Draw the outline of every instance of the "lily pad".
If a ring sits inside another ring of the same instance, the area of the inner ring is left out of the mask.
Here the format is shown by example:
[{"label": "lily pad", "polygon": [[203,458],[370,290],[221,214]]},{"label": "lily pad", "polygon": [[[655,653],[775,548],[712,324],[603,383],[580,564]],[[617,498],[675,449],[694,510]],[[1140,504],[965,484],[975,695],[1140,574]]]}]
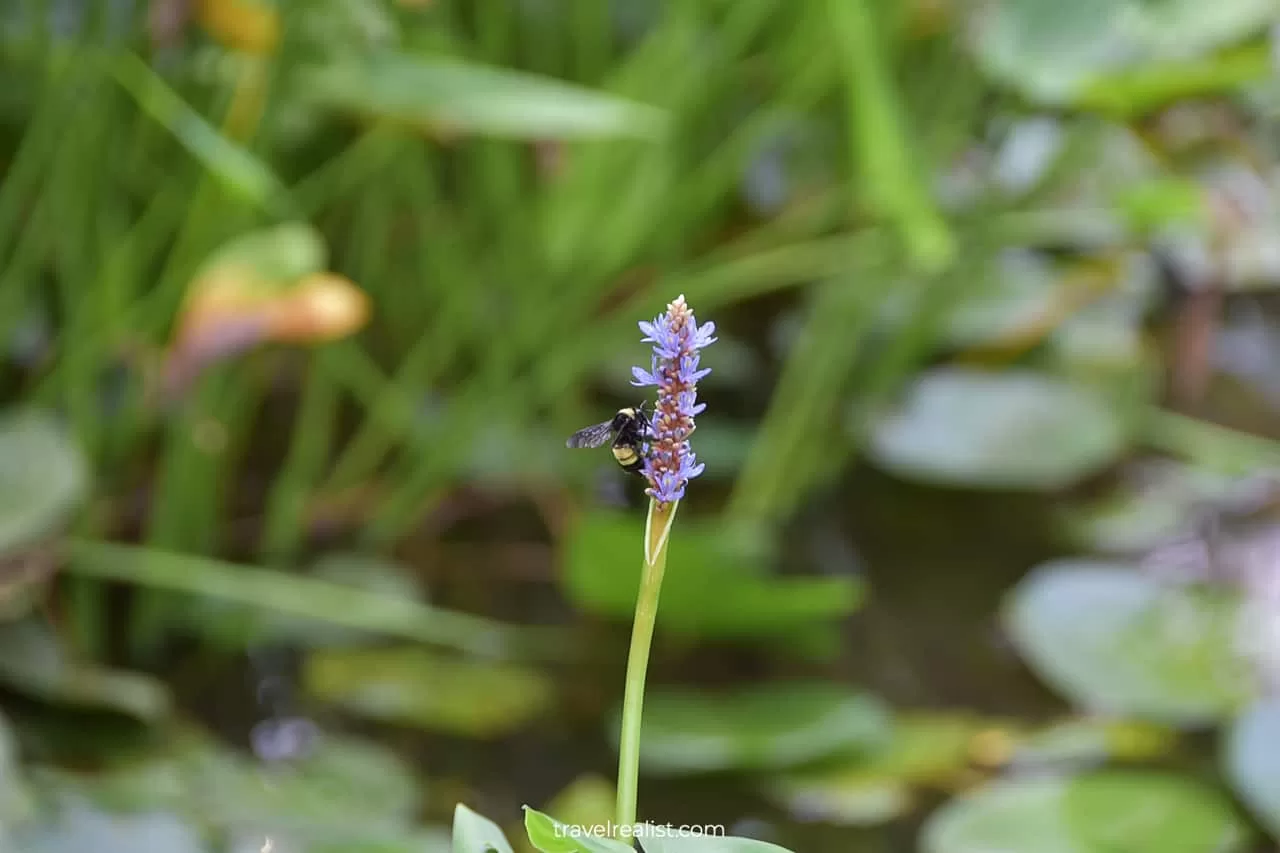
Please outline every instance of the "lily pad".
[{"label": "lily pad", "polygon": [[787,773],[763,783],[764,794],[801,819],[849,825],[870,825],[885,822],[908,812],[915,804],[917,786],[948,787],[962,777],[969,766],[971,740],[987,726],[980,718],[963,715],[907,714],[894,718],[890,738],[884,746],[865,755],[824,766]]},{"label": "lily pad", "polygon": [[375,719],[480,738],[497,737],[519,729],[550,708],[555,696],[554,684],[538,671],[521,666],[447,657],[416,646],[412,647],[316,651],[308,657],[302,676],[306,691],[317,698],[340,706],[351,712]]},{"label": "lily pad", "polygon": [[1244,496],[1250,485],[1239,478],[1210,470],[1165,460],[1148,464],[1125,479],[1114,492],[1093,504],[1062,513],[1063,530],[1074,543],[1096,550],[1117,553],[1141,553],[1183,538],[1194,526],[1202,509]]},{"label": "lily pad", "polygon": [[209,832],[228,838],[228,850],[259,853],[267,836],[278,853],[424,853],[446,849],[438,831],[415,824],[414,817],[421,800],[421,788],[411,772],[391,752],[372,742],[332,735],[321,736],[312,750],[291,761],[261,762],[217,744],[201,731],[181,731],[165,748],[84,772],[58,768],[39,768],[32,782],[57,797],[73,797],[109,814],[172,813]]},{"label": "lily pad", "polygon": [[1232,724],[1225,741],[1225,769],[1233,787],[1242,801],[1275,838],[1280,839],[1280,700],[1262,701],[1243,712]]},{"label": "lily pad", "polygon": [[143,722],[153,722],[167,716],[173,702],[167,689],[161,682],[141,674],[113,670],[76,662],[67,657],[58,640],[45,622],[32,618],[21,621],[0,624],[0,681],[21,692],[45,702],[83,709],[109,711],[125,715]]},{"label": "lily pad", "polygon": [[210,853],[200,834],[194,826],[178,815],[165,812],[150,812],[129,814],[105,813],[79,800],[63,799],[53,819],[21,828],[14,849],[27,853],[82,853],[87,850],[96,853],[135,853],[154,850],[169,853]]},{"label": "lily pad", "polygon": [[1250,699],[1258,689],[1256,675],[1236,646],[1239,599],[1227,591],[1165,585],[1127,565],[1087,560],[1055,560],[1038,567],[1010,593],[1001,616],[1013,642],[1038,675],[1067,698],[1087,710],[1180,725],[1206,724],[1232,712]]},{"label": "lily pad", "polygon": [[1186,778],[1149,772],[1109,771],[1077,776],[1014,777],[990,783],[948,802],[931,815],[921,834],[922,853],[1107,853],[1123,850],[1129,853],[1227,853],[1243,850],[1250,834],[1227,800],[1213,789]]},{"label": "lily pad", "polygon": [[1097,718],[1080,718],[1059,721],[1027,734],[1016,745],[1009,764],[1016,766],[1042,766],[1050,764],[1098,764],[1109,761],[1145,761],[1167,754],[1177,744],[1178,732],[1170,727],[1145,722]]},{"label": "lily pad", "polygon": [[1048,375],[1025,370],[991,371],[959,367],[943,367],[922,375],[909,389],[901,406],[878,421],[873,428],[869,449],[875,461],[888,470],[907,478],[959,486],[1004,489],[1052,490],[1066,487],[1106,466],[1125,448],[1126,427],[1102,396],[1085,387]]},{"label": "lily pad", "polygon": [[318,105],[384,119],[393,119],[431,129],[519,139],[552,139],[647,138],[663,130],[664,114],[655,108],[543,76],[459,61],[384,51],[373,56],[339,61],[307,70],[300,81],[299,94]]},{"label": "lily pad", "polygon": [[955,346],[972,346],[1005,341],[1029,330],[1045,326],[1057,317],[1063,289],[1060,273],[1044,258],[1024,250],[1007,250],[998,257],[993,271],[993,280],[973,298],[962,301],[948,319],[948,341]]},{"label": "lily pad", "polygon": [[1165,0],[1156,4],[1137,0],[1086,0],[1064,4],[1046,0],[1002,0],[984,5],[976,20],[974,45],[979,62],[991,73],[1039,102],[1062,105],[1088,95],[1109,78],[1136,69],[1169,64],[1168,76],[1176,75],[1175,61],[1184,61],[1238,41],[1264,28],[1277,15],[1275,0],[1229,0],[1208,7],[1193,0]]},{"label": "lily pad", "polygon": [[218,853],[261,853],[266,841],[270,840],[270,853],[451,853],[450,833],[446,830],[434,829],[425,829],[418,831],[388,832],[359,837],[344,838],[332,842],[321,839],[301,840],[275,832],[268,835],[261,831],[244,833],[229,841],[225,850],[219,850]]},{"label": "lily pad", "polygon": [[0,555],[7,554],[31,545],[57,531],[84,499],[89,485],[90,475],[87,461],[70,435],[52,414],[40,409],[21,409],[8,411],[0,419]]},{"label": "lily pad", "polygon": [[266,829],[305,842],[359,841],[404,834],[420,802],[421,788],[413,773],[390,751],[374,743],[358,739],[329,735],[322,737],[310,754],[299,760],[265,766],[242,756],[207,746],[198,746],[182,757],[180,767],[186,787],[187,802],[207,821],[228,831],[249,832]]},{"label": "lily pad", "polygon": [[883,704],[876,698],[828,682],[795,681],[764,684],[715,693],[671,688],[650,690],[645,699],[640,759],[644,773],[679,775],[735,770],[776,770],[792,768],[826,758],[869,751],[883,744],[890,735],[889,716]]},{"label": "lily pad", "polygon": [[[698,637],[744,638],[788,635],[822,620],[837,620],[860,605],[863,589],[854,577],[769,577],[764,573],[769,543],[759,541],[759,531],[733,531],[690,521],[669,544],[669,570],[664,578],[659,619],[664,631]],[[596,512],[580,520],[567,539],[564,575],[567,596],[578,606],[602,615],[631,620],[639,590],[644,520],[634,514]]]},{"label": "lily pad", "polygon": [[[1007,249],[994,258],[984,270],[983,281],[968,293],[948,312],[942,332],[946,344],[959,348],[1017,342],[1021,335],[1044,326],[1056,316],[1063,293],[1063,275],[1048,258],[1026,249]],[[918,310],[917,297],[910,289],[902,288],[890,292],[878,308],[879,320],[894,333],[908,325]]]}]

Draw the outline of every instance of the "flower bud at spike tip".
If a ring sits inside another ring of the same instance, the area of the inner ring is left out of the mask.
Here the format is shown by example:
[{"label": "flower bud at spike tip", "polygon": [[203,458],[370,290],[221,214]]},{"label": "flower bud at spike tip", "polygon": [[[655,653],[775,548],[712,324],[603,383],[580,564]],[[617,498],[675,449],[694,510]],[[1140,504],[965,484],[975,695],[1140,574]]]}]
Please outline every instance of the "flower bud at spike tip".
[{"label": "flower bud at spike tip", "polygon": [[698,381],[710,373],[709,369],[699,369],[699,350],[714,342],[715,323],[711,322],[698,326],[694,315],[681,295],[667,306],[667,311],[650,322],[640,322],[639,327],[646,336],[641,340],[654,343],[650,369],[633,367],[633,386],[656,386],[658,390],[652,437],[646,447],[644,473],[650,485],[645,492],[661,504],[670,504],[682,499],[688,482],[702,473],[705,465],[698,463],[687,439],[694,429],[694,417],[706,408],[696,402],[696,386]]}]

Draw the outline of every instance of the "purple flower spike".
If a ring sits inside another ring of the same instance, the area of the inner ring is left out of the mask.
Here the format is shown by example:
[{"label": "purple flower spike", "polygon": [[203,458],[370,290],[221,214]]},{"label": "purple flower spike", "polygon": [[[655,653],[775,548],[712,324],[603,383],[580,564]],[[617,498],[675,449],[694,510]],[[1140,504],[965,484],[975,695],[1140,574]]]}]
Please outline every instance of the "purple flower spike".
[{"label": "purple flower spike", "polygon": [[698,326],[682,295],[667,306],[667,312],[650,322],[640,322],[639,326],[644,335],[643,342],[653,342],[653,353],[650,370],[634,367],[632,384],[638,386],[657,386],[658,394],[649,449],[645,457],[644,473],[649,482],[648,494],[661,504],[669,504],[682,499],[688,481],[703,473],[704,465],[697,462],[687,439],[694,429],[694,417],[705,409],[705,404],[696,403],[696,383],[710,373],[710,369],[698,369],[699,350],[715,342],[713,321]]}]

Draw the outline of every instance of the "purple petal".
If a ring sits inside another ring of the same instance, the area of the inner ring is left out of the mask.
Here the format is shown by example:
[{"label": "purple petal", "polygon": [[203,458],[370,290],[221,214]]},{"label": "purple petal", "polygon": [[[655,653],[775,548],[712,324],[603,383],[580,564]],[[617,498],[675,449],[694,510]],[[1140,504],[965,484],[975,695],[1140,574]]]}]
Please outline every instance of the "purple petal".
[{"label": "purple petal", "polygon": [[637,366],[632,367],[633,380],[630,384],[639,387],[660,385],[659,380],[656,375]]}]

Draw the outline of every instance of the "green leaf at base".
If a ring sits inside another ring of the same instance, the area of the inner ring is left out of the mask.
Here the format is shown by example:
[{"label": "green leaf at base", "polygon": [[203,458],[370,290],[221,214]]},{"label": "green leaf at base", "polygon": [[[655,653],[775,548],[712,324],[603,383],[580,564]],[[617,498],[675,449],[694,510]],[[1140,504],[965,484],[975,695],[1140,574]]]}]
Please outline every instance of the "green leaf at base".
[{"label": "green leaf at base", "polygon": [[706,835],[661,835],[651,831],[640,838],[646,853],[793,853],[785,848],[766,842],[745,837]]},{"label": "green leaf at base", "polygon": [[596,828],[564,824],[537,810],[525,806],[525,827],[530,841],[542,853],[634,853],[634,849],[624,842],[593,831]]},{"label": "green leaf at base", "polygon": [[465,806],[459,802],[455,808],[453,827],[452,853],[513,853],[512,848],[502,831],[497,824]]}]

